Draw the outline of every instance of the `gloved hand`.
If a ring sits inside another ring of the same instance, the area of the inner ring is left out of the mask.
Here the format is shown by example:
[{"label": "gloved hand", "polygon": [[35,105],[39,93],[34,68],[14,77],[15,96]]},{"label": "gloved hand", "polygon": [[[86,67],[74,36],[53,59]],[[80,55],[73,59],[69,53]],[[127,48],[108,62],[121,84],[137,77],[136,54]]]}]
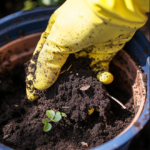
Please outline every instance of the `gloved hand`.
[{"label": "gloved hand", "polygon": [[[109,64],[112,59],[118,51],[122,49],[126,42],[130,40],[134,34],[137,29],[144,25],[147,19],[145,15],[146,5],[141,5],[141,9],[138,9],[137,0],[134,2],[137,4],[135,8],[133,6],[131,2],[135,0],[111,0],[107,1],[99,0],[67,0],[61,7],[57,9],[51,17],[48,24],[47,28],[41,37],[37,45],[33,55],[35,56],[39,53],[37,61],[31,60],[28,67],[27,84],[26,90],[28,99],[32,101],[38,98],[36,91],[36,89],[40,90],[44,90],[48,88],[55,82],[59,75],[61,68],[64,64],[70,53],[77,53],[76,57],[84,56],[89,57],[92,61],[91,65],[92,70],[97,73],[97,78],[107,84],[111,83],[113,80],[112,74],[108,72],[109,68]],[[32,69],[32,65],[36,65],[36,70]],[[34,76],[30,73],[35,71]],[[144,1],[148,3],[148,0]]]}]

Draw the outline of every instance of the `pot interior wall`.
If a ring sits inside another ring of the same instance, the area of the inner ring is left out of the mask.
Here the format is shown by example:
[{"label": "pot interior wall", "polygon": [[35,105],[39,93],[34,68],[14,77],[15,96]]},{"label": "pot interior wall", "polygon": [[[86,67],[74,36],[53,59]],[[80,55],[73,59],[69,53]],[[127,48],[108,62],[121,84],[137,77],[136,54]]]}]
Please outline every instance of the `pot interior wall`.
[{"label": "pot interior wall", "polygon": [[123,90],[129,93],[131,97],[132,95],[134,100],[134,105],[135,113],[137,113],[142,104],[143,107],[146,97],[146,89],[145,84],[143,80],[143,75],[140,69],[130,56],[123,50],[116,55],[112,62],[110,66],[110,70],[113,74],[115,78],[114,83],[111,85],[113,86]]},{"label": "pot interior wall", "polygon": [[[129,126],[122,132],[124,132],[130,127],[134,124],[140,115],[143,109],[146,97],[146,89],[144,85],[142,73],[135,63],[130,57],[124,50],[121,50],[115,57],[111,63],[110,68],[110,72],[112,72],[114,76],[115,80],[111,86],[118,88],[127,92],[128,92],[131,97],[133,96],[134,100],[134,106],[136,114],[133,120]],[[18,64],[22,64],[28,61],[31,57],[37,43],[40,37],[41,33],[37,33],[30,35],[20,38],[9,43],[1,47],[0,52],[0,73],[1,73],[6,70],[11,70],[14,66]]]},{"label": "pot interior wall", "polygon": [[1,73],[6,70],[10,70],[15,67],[14,66],[18,64],[22,64],[28,61],[31,57],[37,43],[40,37],[41,33],[36,33],[18,39],[11,42],[1,47],[0,52],[0,73]]}]

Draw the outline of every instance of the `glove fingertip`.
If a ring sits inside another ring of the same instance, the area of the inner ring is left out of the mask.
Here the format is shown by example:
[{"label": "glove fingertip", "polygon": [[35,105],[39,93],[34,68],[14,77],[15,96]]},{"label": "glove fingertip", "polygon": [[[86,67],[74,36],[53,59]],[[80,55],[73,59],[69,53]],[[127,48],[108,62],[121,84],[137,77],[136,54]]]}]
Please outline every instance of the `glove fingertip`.
[{"label": "glove fingertip", "polygon": [[26,87],[26,92],[28,100],[33,101],[39,98],[39,96],[33,92],[30,92]]}]

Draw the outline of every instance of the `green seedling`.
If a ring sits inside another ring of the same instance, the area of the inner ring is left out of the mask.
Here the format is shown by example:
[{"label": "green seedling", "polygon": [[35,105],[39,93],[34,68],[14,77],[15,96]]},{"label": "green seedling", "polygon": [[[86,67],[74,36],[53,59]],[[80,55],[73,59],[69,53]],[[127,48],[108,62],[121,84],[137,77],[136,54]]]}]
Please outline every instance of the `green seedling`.
[{"label": "green seedling", "polygon": [[44,132],[47,132],[51,130],[52,128],[52,126],[49,122],[53,121],[51,122],[57,122],[61,120],[61,118],[66,116],[66,114],[62,112],[57,111],[55,114],[55,111],[51,110],[47,110],[46,113],[46,116],[47,114],[48,118],[42,120],[43,125],[44,123],[44,129],[43,127]]}]

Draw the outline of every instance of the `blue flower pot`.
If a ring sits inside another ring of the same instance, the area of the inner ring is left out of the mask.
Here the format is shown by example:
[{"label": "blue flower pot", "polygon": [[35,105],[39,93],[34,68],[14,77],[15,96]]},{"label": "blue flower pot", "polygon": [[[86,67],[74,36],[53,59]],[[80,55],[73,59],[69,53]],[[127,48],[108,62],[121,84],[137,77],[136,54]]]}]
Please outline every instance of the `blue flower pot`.
[{"label": "blue flower pot", "polygon": [[[147,73],[147,95],[145,104],[141,114],[137,121],[139,122],[140,126],[138,126],[132,125],[127,131],[106,143],[93,149],[94,150],[127,150],[132,139],[141,129],[142,126],[143,128],[148,121],[150,117],[150,44],[140,31],[137,31],[133,38],[125,45],[124,49],[129,53],[136,58],[141,66],[144,73]],[[22,36],[29,35],[33,33],[41,32],[44,31],[47,25],[48,20],[52,14],[58,7],[54,6],[52,7],[45,7],[37,8],[25,11],[21,11],[10,15],[0,20],[0,47],[5,45],[10,42]],[[0,144],[0,150],[10,150],[10,148]]]}]

